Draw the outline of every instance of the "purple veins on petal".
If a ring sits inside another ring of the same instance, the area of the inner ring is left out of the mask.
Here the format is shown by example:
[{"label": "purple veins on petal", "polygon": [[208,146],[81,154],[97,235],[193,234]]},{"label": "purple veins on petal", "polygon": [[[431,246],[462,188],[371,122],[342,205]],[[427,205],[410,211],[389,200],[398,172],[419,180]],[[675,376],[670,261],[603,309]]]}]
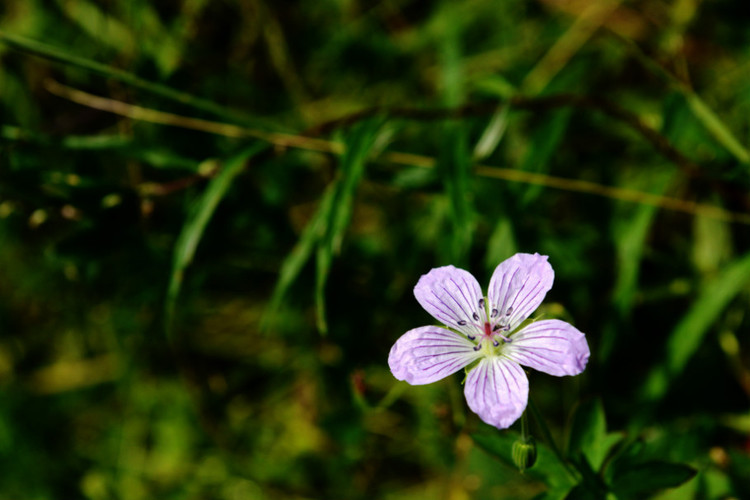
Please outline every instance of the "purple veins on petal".
[{"label": "purple veins on petal", "polygon": [[425,326],[408,331],[395,343],[390,352],[388,362],[394,377],[414,385],[420,385],[434,382],[448,376],[465,367],[477,358],[473,343],[455,332],[437,326]]},{"label": "purple veins on petal", "polygon": [[500,309],[508,318],[507,324],[511,326],[511,331],[532,314],[535,309],[541,304],[547,292],[551,289],[554,278],[554,272],[551,266],[547,261],[547,256],[536,254],[523,254],[519,253],[498,265],[492,276],[488,292],[488,299],[494,304],[498,304]]},{"label": "purple veins on petal", "polygon": [[468,405],[483,421],[500,429],[507,428],[520,417],[526,407],[528,396],[528,380],[525,374],[517,363],[501,357],[491,357],[482,359],[476,367],[470,371],[467,377],[464,390]]},{"label": "purple veins on petal", "polygon": [[432,270],[421,277],[414,289],[415,296],[424,309],[436,319],[441,322],[456,329],[466,335],[478,333],[476,325],[468,322],[474,318],[477,303],[482,296],[481,287],[475,278],[467,271],[450,266],[444,266]]},{"label": "purple veins on petal", "polygon": [[555,376],[576,375],[582,372],[585,368],[590,355],[590,351],[584,334],[571,325],[560,320],[545,320],[530,324],[518,332],[513,337],[514,342],[504,348],[503,354],[516,362],[529,367]]}]

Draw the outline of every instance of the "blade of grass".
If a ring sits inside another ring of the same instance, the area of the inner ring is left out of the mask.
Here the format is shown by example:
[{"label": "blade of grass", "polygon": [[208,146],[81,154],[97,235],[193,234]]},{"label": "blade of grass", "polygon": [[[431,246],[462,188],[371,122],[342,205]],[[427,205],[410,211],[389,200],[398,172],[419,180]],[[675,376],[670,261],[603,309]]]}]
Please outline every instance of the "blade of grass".
[{"label": "blade of grass", "polygon": [[510,112],[511,106],[505,105],[500,108],[491,118],[482,135],[474,147],[473,156],[473,161],[482,161],[491,155],[496,149],[503,137],[508,124],[508,119]]},{"label": "blade of grass", "polygon": [[557,41],[531,71],[527,75],[520,87],[525,95],[536,95],[543,91],[551,81],[583,46],[606,20],[613,11],[618,7],[622,0],[594,2],[575,20],[573,24]]},{"label": "blade of grass", "polygon": [[742,145],[729,128],[721,119],[689,85],[679,79],[642,51],[636,43],[626,38],[616,37],[630,48],[635,57],[648,69],[660,76],[681,93],[682,93],[694,115],[711,135],[729,152],[739,161],[744,164],[750,163],[750,151]]},{"label": "blade of grass", "polygon": [[259,120],[251,118],[219,105],[213,102],[172,88],[162,84],[156,83],[140,78],[132,73],[96,62],[86,58],[71,54],[66,51],[29,38],[0,31],[0,41],[13,49],[49,60],[76,67],[104,77],[113,79],[159,96],[202,111],[210,113],[221,118],[250,125],[262,126]]},{"label": "blade of grass", "polygon": [[278,279],[262,322],[264,331],[271,327],[283,299],[291,286],[311,256],[326,228],[326,222],[329,218],[333,207],[337,186],[335,180],[327,188],[321,199],[318,209],[305,227],[295,245],[282,263]]},{"label": "blade of grass", "polygon": [[725,268],[723,272],[704,286],[702,292],[689,311],[682,319],[667,340],[666,359],[652,369],[643,386],[640,397],[647,401],[655,401],[664,396],[668,389],[669,383],[681,373],[690,359],[695,353],[711,327],[729,303],[750,281],[750,253]]},{"label": "blade of grass", "polygon": [[[471,164],[471,153],[468,149],[468,129],[460,123],[449,121],[442,124],[442,136],[438,158],[437,168],[449,201],[451,230],[449,234],[448,259],[460,265],[465,259],[469,249],[473,232],[472,210],[469,198],[469,179]],[[443,99],[447,105],[453,107],[459,105],[463,97],[463,77],[461,64],[460,27],[458,23],[446,23],[441,45],[443,92]]]},{"label": "blade of grass", "polygon": [[364,172],[366,161],[375,143],[380,125],[380,121],[367,121],[353,128],[351,132],[345,140],[346,148],[341,160],[339,175],[336,181],[334,198],[325,230],[318,244],[317,253],[317,259],[315,296],[317,315],[317,323],[319,331],[324,336],[327,332],[327,324],[325,302],[325,288],[334,254],[340,252],[343,237],[352,215],[354,195]]},{"label": "blade of grass", "polygon": [[[658,208],[651,205],[619,206],[612,227],[611,235],[616,251],[616,275],[612,301],[615,313],[603,332],[598,355],[604,363],[613,351],[617,338],[617,334],[627,322],[638,285],[639,272],[647,237]],[[649,184],[657,195],[661,195],[667,187],[671,178],[671,174],[652,170],[645,173],[649,180]],[[644,187],[642,182],[635,183],[624,178],[618,184]]]},{"label": "blade of grass", "polygon": [[241,172],[249,159],[258,154],[267,148],[267,144],[256,142],[230,158],[225,162],[219,174],[211,180],[203,193],[195,200],[190,209],[174,247],[173,262],[165,305],[165,321],[167,336],[171,339],[176,304],[183,281],[185,271],[192,261],[199,243],[204,233],[206,227],[221,200],[225,197],[233,181]]}]

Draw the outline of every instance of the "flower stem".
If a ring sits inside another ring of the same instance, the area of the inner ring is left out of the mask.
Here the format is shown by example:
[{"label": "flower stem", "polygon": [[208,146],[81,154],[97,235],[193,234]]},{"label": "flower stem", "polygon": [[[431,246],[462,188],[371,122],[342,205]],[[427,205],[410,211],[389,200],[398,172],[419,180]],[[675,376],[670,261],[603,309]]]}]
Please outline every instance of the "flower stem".
[{"label": "flower stem", "polygon": [[521,418],[521,436],[523,441],[526,442],[528,439],[528,412],[524,411]]},{"label": "flower stem", "polygon": [[[528,401],[528,406],[533,414],[535,419],[543,434],[545,440],[552,450],[555,456],[559,462],[564,468],[572,480],[578,482],[579,478],[576,470],[563,456],[541,414],[531,398]],[[524,435],[525,429],[525,418],[522,422],[522,435]]]}]

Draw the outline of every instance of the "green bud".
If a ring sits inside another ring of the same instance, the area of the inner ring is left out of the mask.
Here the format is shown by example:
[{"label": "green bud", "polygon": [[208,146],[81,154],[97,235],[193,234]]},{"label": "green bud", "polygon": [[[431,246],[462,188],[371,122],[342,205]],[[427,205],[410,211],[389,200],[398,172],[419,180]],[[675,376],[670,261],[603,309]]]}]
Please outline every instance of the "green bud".
[{"label": "green bud", "polygon": [[520,438],[513,443],[512,452],[513,461],[521,473],[530,468],[535,464],[537,455],[535,440],[531,435],[525,438]]}]

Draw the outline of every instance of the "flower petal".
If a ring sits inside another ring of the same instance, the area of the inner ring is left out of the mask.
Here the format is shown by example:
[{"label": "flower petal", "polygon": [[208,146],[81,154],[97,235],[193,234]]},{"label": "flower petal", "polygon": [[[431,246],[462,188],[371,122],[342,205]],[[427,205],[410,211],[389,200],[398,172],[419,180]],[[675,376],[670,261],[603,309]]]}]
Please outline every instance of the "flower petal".
[{"label": "flower petal", "polygon": [[505,345],[502,353],[518,363],[555,376],[576,375],[584,370],[590,355],[589,347],[584,334],[568,323],[558,320],[545,320],[532,323],[512,336],[512,342]]},{"label": "flower petal", "polygon": [[503,324],[510,326],[509,331],[513,331],[516,327],[533,313],[543,300],[547,292],[551,289],[554,278],[554,272],[551,266],[547,261],[548,257],[537,254],[529,254],[519,253],[499,264],[495,270],[491,279],[488,294],[491,309],[496,308]]},{"label": "flower petal", "polygon": [[464,390],[466,399],[471,410],[478,414],[483,421],[500,429],[506,428],[513,424],[522,414],[526,407],[528,398],[528,380],[523,370],[517,363],[502,357],[483,358],[478,365],[468,373]]},{"label": "flower petal", "polygon": [[465,367],[481,355],[474,349],[474,344],[455,332],[436,326],[426,326],[410,330],[397,340],[390,352],[388,362],[393,375],[399,380],[403,380],[413,385],[419,385],[431,383],[446,377]]},{"label": "flower petal", "polygon": [[484,334],[484,323],[486,319],[482,290],[476,279],[467,271],[450,266],[443,266],[432,270],[421,277],[414,289],[415,296],[424,309],[435,318],[448,326],[468,335],[476,336]]}]

